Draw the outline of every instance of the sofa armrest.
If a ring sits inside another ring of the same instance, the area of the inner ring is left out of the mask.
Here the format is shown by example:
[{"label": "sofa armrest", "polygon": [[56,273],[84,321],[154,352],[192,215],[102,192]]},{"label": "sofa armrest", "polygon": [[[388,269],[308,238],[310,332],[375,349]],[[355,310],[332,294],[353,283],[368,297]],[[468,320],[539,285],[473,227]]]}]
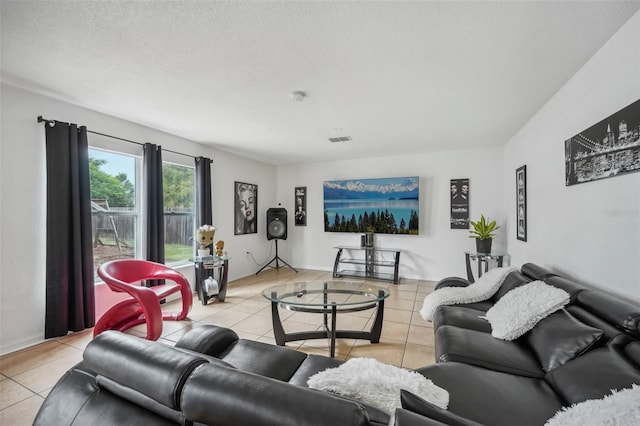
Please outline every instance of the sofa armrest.
[{"label": "sofa armrest", "polygon": [[443,279],[442,279],[436,284],[435,289],[436,290],[440,288],[447,287],[466,287],[472,283],[464,278],[456,277],[448,277]]},{"label": "sofa armrest", "polygon": [[249,426],[257,425],[268,426],[294,425],[299,426],[331,426],[342,425],[365,426],[370,424],[368,412],[362,404],[333,394],[295,385],[247,372],[229,368],[206,364],[198,367],[188,379],[183,392],[182,409],[187,418],[198,424]]},{"label": "sofa armrest", "polygon": [[398,408],[395,412],[394,416],[391,417],[389,424],[389,426],[446,426],[447,424],[438,421],[404,409]]},{"label": "sofa armrest", "polygon": [[55,423],[61,425],[71,425],[77,415],[87,403],[99,390],[93,375],[82,369],[82,364],[70,369],[59,379],[42,404],[33,423],[33,426],[48,426],[52,424],[52,419],[55,419]]},{"label": "sofa armrest", "polygon": [[556,276],[558,275],[543,267],[533,263],[526,263],[521,266],[521,270],[522,274],[534,280],[544,280],[549,277]]},{"label": "sofa armrest", "polygon": [[234,344],[240,339],[234,331],[230,329],[213,325],[202,325],[194,328],[181,337],[174,347],[186,349],[196,352],[212,356],[216,356],[228,350],[229,346]]},{"label": "sofa armrest", "polygon": [[[441,408],[429,402],[406,390],[401,389],[401,402],[403,409],[410,411],[421,417],[437,422],[435,423],[426,423],[410,422],[399,426],[414,425],[433,425],[445,424],[451,426],[482,426],[481,424]],[[396,415],[399,413],[396,410]]]}]

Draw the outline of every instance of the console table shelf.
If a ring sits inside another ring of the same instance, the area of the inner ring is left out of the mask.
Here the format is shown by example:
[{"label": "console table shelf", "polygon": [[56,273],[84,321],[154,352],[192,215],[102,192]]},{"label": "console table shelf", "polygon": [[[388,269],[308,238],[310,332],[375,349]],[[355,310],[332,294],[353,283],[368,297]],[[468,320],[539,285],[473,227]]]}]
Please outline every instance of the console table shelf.
[{"label": "console table shelf", "polygon": [[[338,250],[335,261],[333,272],[333,277],[336,278],[346,276],[390,281],[396,284],[399,282],[398,269],[401,250],[397,249],[384,249],[372,247],[361,247],[339,246],[334,248]],[[360,265],[364,269],[340,269],[341,266],[347,268],[346,265]],[[386,254],[392,256],[393,260],[382,258]],[[392,270],[382,271],[381,268],[393,268]],[[361,252],[361,257],[355,257],[357,252]],[[342,257],[345,252],[349,255]]]}]

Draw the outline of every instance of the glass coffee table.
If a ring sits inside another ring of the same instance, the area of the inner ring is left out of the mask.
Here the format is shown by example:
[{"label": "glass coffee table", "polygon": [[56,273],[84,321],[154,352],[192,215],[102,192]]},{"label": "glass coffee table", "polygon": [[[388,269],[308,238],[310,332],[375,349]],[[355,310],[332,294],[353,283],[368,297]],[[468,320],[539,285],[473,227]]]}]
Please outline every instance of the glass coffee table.
[{"label": "glass coffee table", "polygon": [[[330,339],[330,356],[335,357],[335,338],[343,338],[364,339],[374,343],[378,343],[381,335],[384,307],[384,300],[390,295],[389,290],[362,282],[334,281],[318,281],[316,282],[294,282],[267,288],[262,293],[264,297],[271,301],[273,329],[276,343],[281,346],[290,341],[325,338]],[[284,331],[278,310],[278,305],[291,311],[323,314],[324,320],[324,330],[289,333]],[[336,317],[338,313],[357,312],[377,308],[374,321],[370,331],[344,330],[336,330]]]}]

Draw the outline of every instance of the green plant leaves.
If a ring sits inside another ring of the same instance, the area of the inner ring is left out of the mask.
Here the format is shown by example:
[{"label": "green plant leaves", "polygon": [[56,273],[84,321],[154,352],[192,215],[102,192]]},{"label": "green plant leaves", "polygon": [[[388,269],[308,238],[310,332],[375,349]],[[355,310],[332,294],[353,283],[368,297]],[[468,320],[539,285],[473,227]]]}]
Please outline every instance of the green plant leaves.
[{"label": "green plant leaves", "polygon": [[495,235],[495,231],[501,228],[497,224],[495,220],[490,222],[481,214],[481,218],[478,222],[470,221],[470,223],[474,229],[469,231],[471,235],[468,237],[484,240],[493,238]]}]

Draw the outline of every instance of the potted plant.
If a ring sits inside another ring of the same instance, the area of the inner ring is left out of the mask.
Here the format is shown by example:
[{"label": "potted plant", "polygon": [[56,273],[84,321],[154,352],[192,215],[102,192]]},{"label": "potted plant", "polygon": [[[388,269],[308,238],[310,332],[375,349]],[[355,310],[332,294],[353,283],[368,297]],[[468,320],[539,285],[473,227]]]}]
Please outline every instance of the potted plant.
[{"label": "potted plant", "polygon": [[476,239],[476,248],[478,253],[490,253],[491,251],[492,240],[495,235],[495,231],[500,228],[497,225],[495,220],[490,222],[481,214],[481,218],[478,222],[470,221],[473,229],[468,232],[472,235],[468,237]]}]

